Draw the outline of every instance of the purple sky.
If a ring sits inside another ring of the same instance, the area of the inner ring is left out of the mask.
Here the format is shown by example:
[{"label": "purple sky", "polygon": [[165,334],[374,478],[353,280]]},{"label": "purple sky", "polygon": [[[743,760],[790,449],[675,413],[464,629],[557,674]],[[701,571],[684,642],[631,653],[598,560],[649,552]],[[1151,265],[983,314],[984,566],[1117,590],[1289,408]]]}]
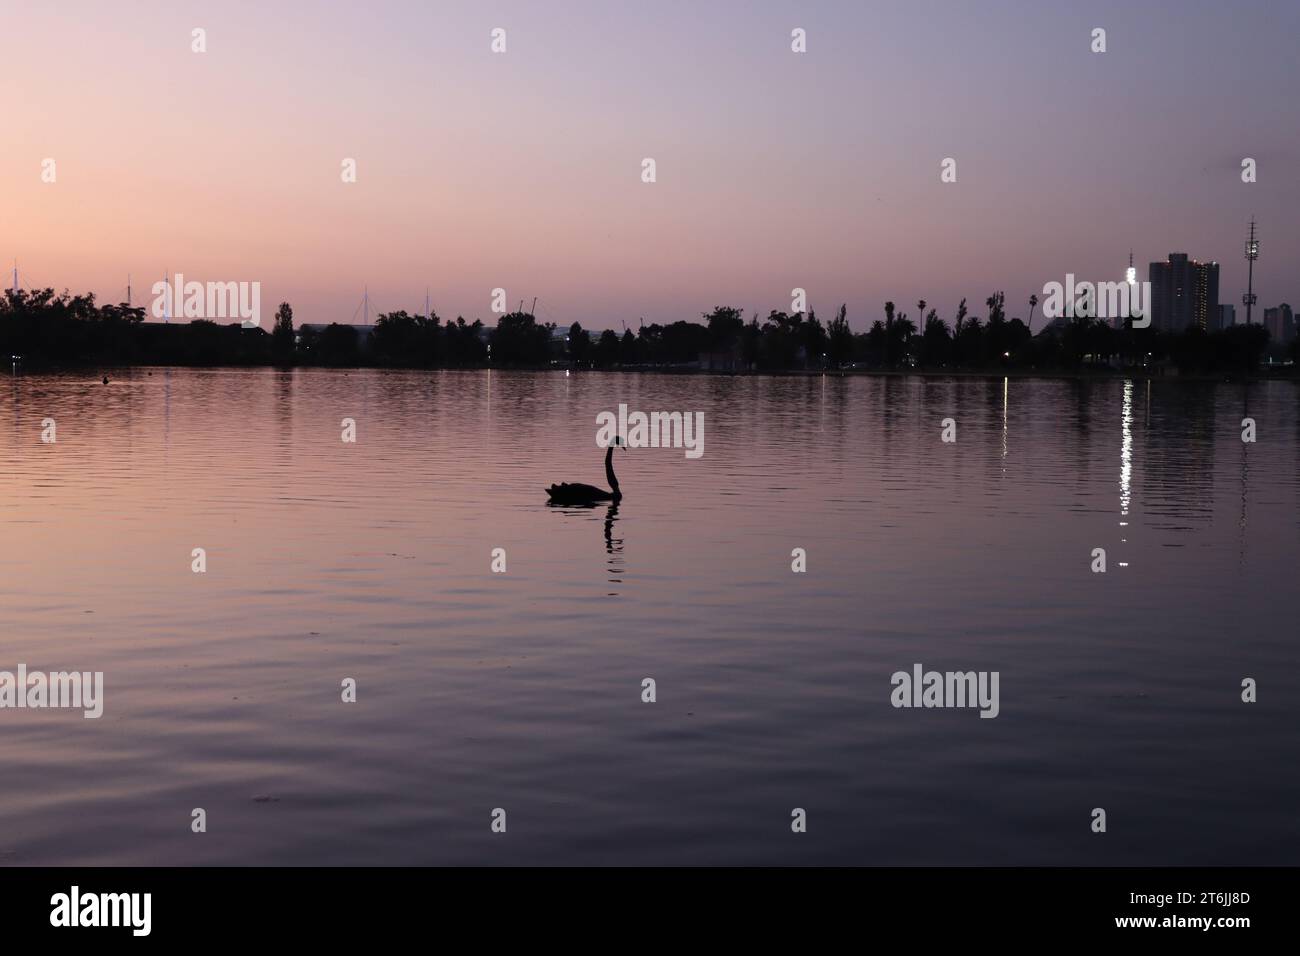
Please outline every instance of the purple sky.
[{"label": "purple sky", "polygon": [[[440,314],[491,320],[491,289],[503,286],[512,305],[539,297],[539,318],[597,328],[694,317],[716,305],[790,309],[790,289],[801,286],[823,319],[845,301],[853,327],[863,331],[890,297],[911,314],[924,297],[949,321],[962,295],[978,315],[989,292],[1005,289],[1011,314],[1025,316],[1027,296],[1069,272],[1091,281],[1121,278],[1131,246],[1141,267],[1173,250],[1221,262],[1221,301],[1239,303],[1246,276],[1241,244],[1252,213],[1263,237],[1255,284],[1261,307],[1300,302],[1300,142],[1296,48],[1300,40],[1300,4],[1293,2],[794,2],[656,3],[68,3],[12,6],[5,16],[6,131],[0,157],[0,258],[18,258],[23,284],[88,289],[116,302],[132,272],[138,305],[165,268],[193,279],[261,281],[264,304],[289,299],[300,321],[350,321],[366,284],[379,309],[422,309],[426,285]],[[1258,160],[1258,183],[1241,182],[1242,158]],[[490,52],[492,28],[507,29],[507,53]],[[1092,28],[1107,29],[1107,53],[1090,52]],[[957,183],[939,182],[944,157],[957,159]],[[808,53],[791,53],[790,31],[806,29]],[[642,158],[657,160],[657,183],[641,183]],[[207,30],[207,53],[190,52],[193,28]],[[340,182],[345,157],[357,159],[358,182]],[[45,158],[57,160],[57,182],[40,181]]]}]

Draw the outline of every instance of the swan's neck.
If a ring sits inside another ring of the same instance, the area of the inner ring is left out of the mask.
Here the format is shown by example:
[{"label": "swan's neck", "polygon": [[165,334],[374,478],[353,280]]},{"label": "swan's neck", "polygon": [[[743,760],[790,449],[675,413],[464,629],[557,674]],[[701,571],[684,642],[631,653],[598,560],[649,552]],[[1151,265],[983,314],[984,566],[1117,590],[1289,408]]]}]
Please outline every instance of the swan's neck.
[{"label": "swan's neck", "polygon": [[607,446],[607,452],[605,460],[605,468],[607,480],[611,490],[615,497],[619,497],[620,494],[618,482],[614,472],[612,462],[614,450],[614,445]]}]

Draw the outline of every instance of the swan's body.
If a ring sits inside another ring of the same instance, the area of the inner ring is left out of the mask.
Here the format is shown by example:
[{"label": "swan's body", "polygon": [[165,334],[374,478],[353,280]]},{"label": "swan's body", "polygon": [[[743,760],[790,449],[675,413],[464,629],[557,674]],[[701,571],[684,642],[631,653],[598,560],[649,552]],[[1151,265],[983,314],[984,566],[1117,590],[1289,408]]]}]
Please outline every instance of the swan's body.
[{"label": "swan's body", "polygon": [[611,490],[607,491],[598,487],[581,483],[564,483],[554,484],[546,489],[552,503],[561,504],[577,505],[608,501],[618,502],[622,497],[618,482],[613,470],[612,459],[615,445],[622,443],[616,438],[613,444],[608,446],[605,461],[606,476]]}]

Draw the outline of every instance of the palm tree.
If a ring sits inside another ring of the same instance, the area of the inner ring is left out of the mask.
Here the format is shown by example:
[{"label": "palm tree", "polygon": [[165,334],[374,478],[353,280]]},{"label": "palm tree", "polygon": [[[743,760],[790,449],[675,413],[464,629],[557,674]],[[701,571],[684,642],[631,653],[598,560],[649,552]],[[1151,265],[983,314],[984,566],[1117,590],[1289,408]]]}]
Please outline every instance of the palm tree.
[{"label": "palm tree", "polygon": [[1030,309],[1028,325],[1029,330],[1032,335],[1032,322],[1034,309],[1040,300],[1036,294],[1032,294],[1029,298]]},{"label": "palm tree", "polygon": [[885,322],[884,326],[885,332],[885,363],[886,367],[892,367],[891,358],[891,344],[893,336],[893,329],[895,308],[895,304],[891,301],[885,302]]},{"label": "palm tree", "polygon": [[[918,320],[917,320],[921,327],[919,331],[923,333],[923,329],[925,314],[926,300],[920,299],[917,304],[918,308]],[[920,360],[919,349],[919,343],[916,357],[918,365]]]},{"label": "palm tree", "polygon": [[963,297],[960,302],[955,319],[955,327],[953,337],[953,348],[952,350],[954,359],[960,366],[962,358],[960,348],[960,343],[967,313],[966,299]]}]

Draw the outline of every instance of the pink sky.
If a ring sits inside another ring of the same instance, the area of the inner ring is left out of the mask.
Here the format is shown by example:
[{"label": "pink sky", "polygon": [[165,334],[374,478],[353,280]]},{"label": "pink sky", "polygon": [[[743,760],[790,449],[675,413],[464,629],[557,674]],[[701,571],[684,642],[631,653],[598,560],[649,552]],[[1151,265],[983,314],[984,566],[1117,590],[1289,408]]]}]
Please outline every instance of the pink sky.
[{"label": "pink sky", "polygon": [[[511,304],[539,297],[539,318],[597,328],[691,317],[725,302],[752,311],[786,308],[797,285],[825,318],[843,301],[861,331],[890,297],[912,312],[922,296],[949,318],[963,294],[979,309],[994,288],[1006,290],[1012,315],[1048,280],[1119,278],[1132,246],[1141,266],[1174,250],[1222,262],[1221,299],[1238,303],[1246,279],[1240,244],[1250,215],[1259,216],[1264,250],[1255,275],[1261,307],[1299,300],[1300,257],[1295,40],[1300,30],[1296,4],[1262,2],[1232,5],[1023,4],[891,3],[428,4],[252,3],[24,4],[5,13],[5,132],[0,157],[0,262],[18,258],[23,284],[85,290],[118,302],[131,272],[139,305],[166,268],[195,280],[261,281],[265,305],[289,299],[300,321],[350,321],[366,284],[379,309],[422,309],[426,285],[440,314],[490,320],[491,289],[504,287]],[[1240,182],[1243,156],[1258,159],[1259,182]],[[939,162],[957,159],[958,183],[939,183]],[[1109,51],[1090,53],[1089,32],[1105,26]],[[790,52],[792,28],[808,30],[808,53]],[[508,52],[491,53],[490,30],[506,28]],[[343,158],[358,160],[358,183],[340,182]],[[657,160],[658,182],[640,182],[642,158]],[[208,53],[191,52],[192,28],[206,29]],[[43,159],[56,160],[57,182],[41,182]]]}]

